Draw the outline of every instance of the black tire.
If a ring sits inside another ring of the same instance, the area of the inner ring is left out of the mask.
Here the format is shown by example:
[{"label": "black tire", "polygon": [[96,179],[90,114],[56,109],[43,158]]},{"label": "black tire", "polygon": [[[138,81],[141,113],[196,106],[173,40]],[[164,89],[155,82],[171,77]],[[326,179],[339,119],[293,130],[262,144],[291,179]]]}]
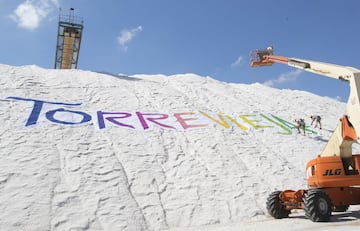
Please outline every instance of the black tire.
[{"label": "black tire", "polygon": [[333,206],[333,212],[344,212],[348,210],[349,206],[350,205],[342,205],[340,206]]},{"label": "black tire", "polygon": [[266,206],[268,213],[273,217],[277,219],[280,219],[288,217],[290,213],[290,210],[285,209],[285,207],[283,206],[279,197],[281,191],[276,191],[272,193],[271,193],[267,199]]},{"label": "black tire", "polygon": [[304,201],[304,204],[305,216],[310,219],[314,222],[320,222],[327,221],[329,220],[331,215],[332,209],[331,201],[328,195],[324,192],[320,190],[310,190],[305,193],[303,203]]}]

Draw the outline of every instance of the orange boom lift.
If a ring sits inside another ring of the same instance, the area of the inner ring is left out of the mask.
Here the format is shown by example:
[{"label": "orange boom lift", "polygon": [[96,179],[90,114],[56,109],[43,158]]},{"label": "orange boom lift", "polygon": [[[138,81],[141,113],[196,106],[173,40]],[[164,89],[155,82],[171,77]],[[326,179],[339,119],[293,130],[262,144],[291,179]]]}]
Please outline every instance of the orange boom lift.
[{"label": "orange boom lift", "polygon": [[352,154],[352,144],[359,141],[357,134],[360,130],[360,70],[355,68],[314,61],[273,55],[272,46],[267,49],[261,50],[256,50],[251,52],[251,67],[270,66],[276,63],[286,64],[290,66],[321,75],[349,82],[350,86],[350,94],[346,109],[346,115],[343,115],[335,130],[322,152],[314,159],[309,161],[306,166],[306,172],[308,189],[276,191],[270,194],[266,203],[269,214],[275,218],[279,219],[288,217],[292,209],[304,209],[306,217],[316,222],[329,220],[332,212],[344,212],[352,205],[360,204],[360,154]]}]

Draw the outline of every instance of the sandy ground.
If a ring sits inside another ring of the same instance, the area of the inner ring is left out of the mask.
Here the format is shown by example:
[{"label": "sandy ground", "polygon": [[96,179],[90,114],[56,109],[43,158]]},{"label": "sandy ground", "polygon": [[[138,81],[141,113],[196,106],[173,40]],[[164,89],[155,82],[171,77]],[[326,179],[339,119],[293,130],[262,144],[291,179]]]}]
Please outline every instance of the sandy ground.
[{"label": "sandy ground", "polygon": [[174,229],[169,229],[172,231],[240,231],[238,230],[247,231],[261,231],[265,230],[272,231],[286,231],[290,230],[295,231],[311,230],[328,231],[332,230],[335,231],[341,230],[344,231],[356,231],[360,229],[360,206],[351,206],[347,212],[341,213],[333,213],[331,218],[329,222],[313,222],[305,218],[304,212],[301,210],[294,211],[288,218],[284,219],[274,219],[270,217],[266,219],[262,220],[253,221],[229,224],[225,225],[216,225],[201,227],[195,227],[180,229],[182,228]]},{"label": "sandy ground", "polygon": [[[0,141],[0,230],[124,230],[133,231],[177,229],[202,230],[282,230],[327,229],[340,226],[350,228],[358,225],[359,212],[351,212],[349,216],[335,215],[330,223],[313,223],[305,219],[300,212],[292,214],[292,219],[274,220],[268,217],[265,204],[268,193],[277,190],[306,188],[305,164],[322,150],[345,108],[345,104],[332,99],[317,96],[306,92],[275,89],[258,84],[230,84],[191,74],[169,76],[157,75],[117,76],[78,70],[48,70],[33,66],[14,67],[0,64]],[[308,125],[306,135],[299,134],[294,127],[294,119],[302,117],[309,121],[309,115],[314,113],[323,115],[323,130]]]}]

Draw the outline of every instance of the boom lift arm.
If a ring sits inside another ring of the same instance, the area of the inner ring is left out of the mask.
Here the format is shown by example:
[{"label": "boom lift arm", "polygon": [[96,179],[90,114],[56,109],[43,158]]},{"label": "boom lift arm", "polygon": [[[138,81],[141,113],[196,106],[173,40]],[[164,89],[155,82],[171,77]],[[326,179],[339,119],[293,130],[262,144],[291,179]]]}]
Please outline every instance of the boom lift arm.
[{"label": "boom lift arm", "polygon": [[357,136],[356,131],[360,132],[360,70],[352,67],[343,66],[309,60],[279,56],[275,56],[272,51],[266,50],[257,50],[252,52],[251,57],[251,67],[266,66],[270,66],[275,63],[280,63],[306,71],[343,81],[349,82],[350,86],[350,94],[347,105],[347,115],[342,118],[340,123],[337,126],[334,132],[326,146],[320,155],[321,156],[339,156],[344,159],[350,158],[352,155],[352,144],[360,138]]}]

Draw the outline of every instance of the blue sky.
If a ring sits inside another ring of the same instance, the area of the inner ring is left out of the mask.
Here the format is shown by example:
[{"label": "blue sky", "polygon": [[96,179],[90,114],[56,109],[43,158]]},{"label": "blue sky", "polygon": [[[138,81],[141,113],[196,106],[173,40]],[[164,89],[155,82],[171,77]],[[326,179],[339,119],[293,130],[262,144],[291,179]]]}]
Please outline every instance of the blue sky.
[{"label": "blue sky", "polygon": [[358,57],[360,32],[358,28],[360,1],[354,0],[304,0],[300,1],[280,0],[273,1],[265,0],[110,0],[0,0],[0,63],[17,66],[34,64],[46,68],[54,68],[55,50],[59,11],[61,7],[63,13],[67,13],[70,7],[75,8],[75,15],[84,19],[84,29],[78,65],[79,69],[119,73],[131,75],[138,74],[163,74],[167,75],[187,73],[193,73],[203,76],[209,76],[221,81],[236,83],[266,83],[276,88],[305,90],[316,94],[346,101],[349,93],[349,87],[346,83],[298,70],[281,64],[276,64],[271,67],[249,68],[249,54],[252,49],[265,48],[269,45],[274,45],[276,55],[301,58],[360,68],[360,61]]}]

